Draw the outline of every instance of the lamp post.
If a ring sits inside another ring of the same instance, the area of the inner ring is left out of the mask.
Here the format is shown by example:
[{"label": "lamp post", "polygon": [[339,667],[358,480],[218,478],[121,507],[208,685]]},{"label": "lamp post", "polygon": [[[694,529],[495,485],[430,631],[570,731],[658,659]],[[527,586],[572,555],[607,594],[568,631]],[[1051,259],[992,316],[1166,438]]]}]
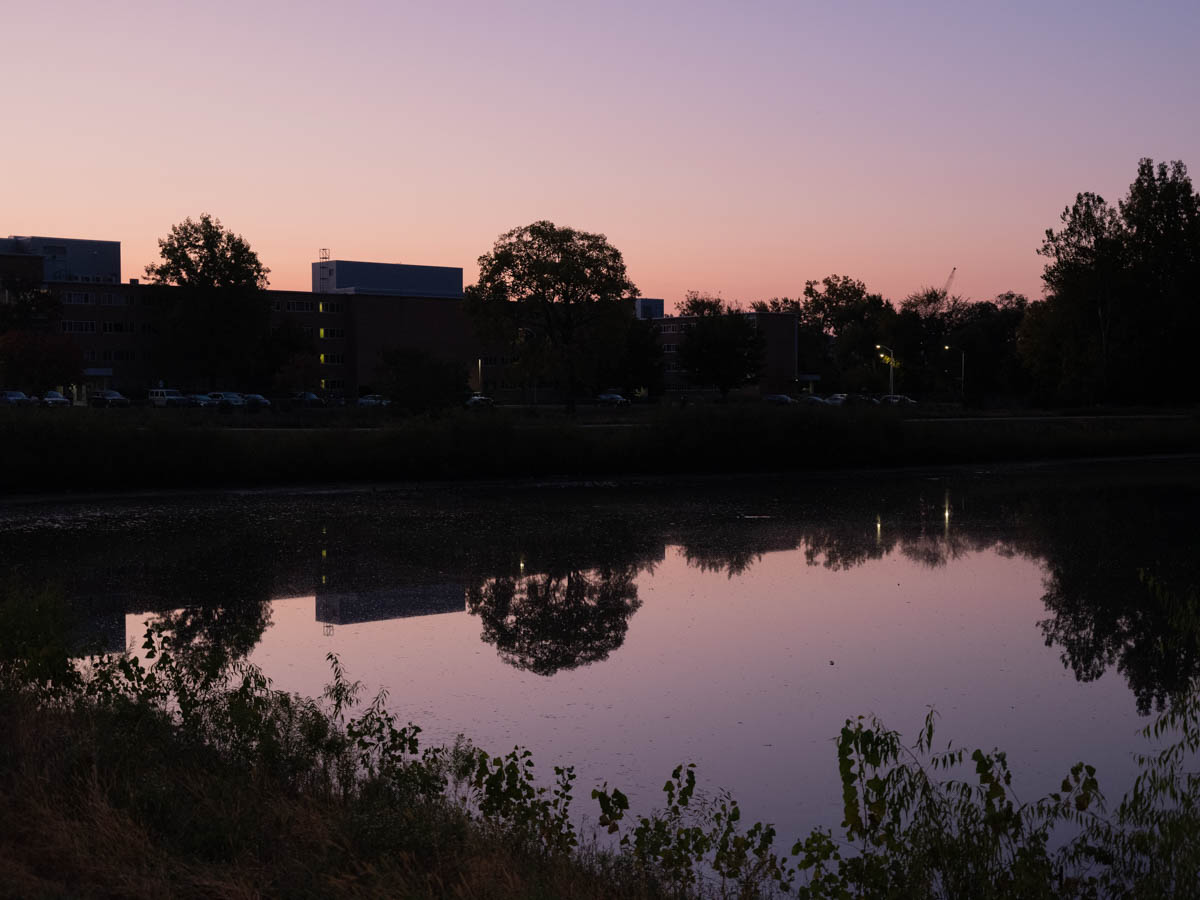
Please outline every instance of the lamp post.
[{"label": "lamp post", "polygon": [[960,390],[963,402],[965,403],[965,350],[948,345],[944,345],[944,350],[948,351],[954,349],[958,349],[961,355],[960,380]]},{"label": "lamp post", "polygon": [[889,395],[894,395],[894,351],[889,346],[876,343],[875,348],[887,351],[886,357],[889,365]]}]

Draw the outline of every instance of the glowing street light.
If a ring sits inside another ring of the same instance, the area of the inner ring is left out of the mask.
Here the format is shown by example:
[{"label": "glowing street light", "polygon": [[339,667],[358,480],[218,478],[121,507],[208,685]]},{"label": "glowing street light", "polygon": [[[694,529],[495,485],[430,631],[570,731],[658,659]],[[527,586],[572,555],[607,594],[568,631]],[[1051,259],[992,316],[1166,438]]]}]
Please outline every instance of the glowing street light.
[{"label": "glowing street light", "polygon": [[887,359],[889,366],[889,395],[894,395],[894,370],[895,366],[894,361],[894,351],[889,346],[876,343],[875,347],[886,351],[886,357],[881,352],[880,356]]},{"label": "glowing street light", "polygon": [[944,345],[944,350],[949,351],[955,349],[959,349],[961,356],[960,381],[960,389],[963,400],[965,403],[965,351],[960,348],[953,347],[947,344],[948,345]]}]

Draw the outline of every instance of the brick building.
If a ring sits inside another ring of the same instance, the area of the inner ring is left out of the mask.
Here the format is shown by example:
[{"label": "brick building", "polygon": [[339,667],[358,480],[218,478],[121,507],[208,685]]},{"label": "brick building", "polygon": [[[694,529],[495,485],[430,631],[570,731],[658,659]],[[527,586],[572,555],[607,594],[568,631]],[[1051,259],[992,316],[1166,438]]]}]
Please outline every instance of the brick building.
[{"label": "brick building", "polygon": [[[420,349],[437,358],[459,362],[467,374],[476,355],[472,330],[463,309],[462,268],[323,261],[314,264],[314,287],[318,286],[318,265],[334,265],[326,292],[267,291],[271,328],[293,325],[312,342],[317,368],[314,387],[331,396],[354,397],[377,381],[380,352],[394,348]],[[159,384],[184,390],[245,389],[243,384],[212,384],[202,378],[168,377],[159,339],[164,327],[164,294],[181,288],[120,281],[120,242],[12,237],[0,240],[0,284],[48,287],[61,302],[60,319],[48,327],[72,338],[83,351],[84,367],[80,385],[24,385],[38,391],[51,387],[71,388],[80,402],[92,391],[113,388],[136,396]]]},{"label": "brick building", "polygon": [[[790,313],[746,312],[746,316],[762,336],[764,349],[762,374],[757,387],[763,393],[790,393],[806,389],[814,377],[800,372],[797,349],[797,315]],[[683,316],[670,316],[654,320],[663,352],[664,386],[667,391],[689,390],[704,386],[693,385],[679,361],[679,350],[695,317]]]}]

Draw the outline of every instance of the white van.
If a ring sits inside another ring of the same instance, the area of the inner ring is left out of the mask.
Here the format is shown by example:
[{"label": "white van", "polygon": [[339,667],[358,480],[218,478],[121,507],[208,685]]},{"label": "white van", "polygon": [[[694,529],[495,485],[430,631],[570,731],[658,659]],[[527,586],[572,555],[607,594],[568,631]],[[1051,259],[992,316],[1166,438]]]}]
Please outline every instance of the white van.
[{"label": "white van", "polygon": [[186,405],[187,401],[180,391],[173,389],[151,389],[149,392],[149,404],[153,407],[178,407]]}]

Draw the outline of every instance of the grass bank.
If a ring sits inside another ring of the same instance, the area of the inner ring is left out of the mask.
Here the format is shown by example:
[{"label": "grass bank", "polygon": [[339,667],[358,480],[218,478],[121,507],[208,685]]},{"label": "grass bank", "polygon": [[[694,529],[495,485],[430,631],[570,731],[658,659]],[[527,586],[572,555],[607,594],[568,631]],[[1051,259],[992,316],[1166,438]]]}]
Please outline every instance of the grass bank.
[{"label": "grass bank", "polygon": [[745,405],[663,409],[628,419],[577,420],[494,411],[458,411],[444,416],[370,420],[365,427],[256,427],[250,416],[238,427],[148,410],[72,410],[60,415],[39,410],[0,410],[0,490],[36,492],[273,485],[404,480],[776,471],[842,467],[922,465],[1198,451],[1200,447],[1200,416],[1154,417],[1002,418],[907,420],[895,410],[803,410]]}]

